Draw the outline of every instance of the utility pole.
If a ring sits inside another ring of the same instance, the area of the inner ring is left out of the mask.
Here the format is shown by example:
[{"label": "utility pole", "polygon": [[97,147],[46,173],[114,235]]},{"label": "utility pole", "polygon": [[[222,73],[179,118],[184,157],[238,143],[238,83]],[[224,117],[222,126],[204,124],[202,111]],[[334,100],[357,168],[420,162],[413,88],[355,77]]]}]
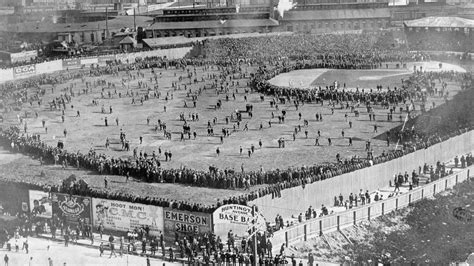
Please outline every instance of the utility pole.
[{"label": "utility pole", "polygon": [[252,214],[253,222],[252,220],[253,228],[253,248],[252,246],[253,252],[253,258],[254,256],[253,266],[257,266],[257,231],[256,224],[257,214],[256,207],[254,204],[252,207]]},{"label": "utility pole", "polygon": [[133,11],[135,12],[133,12],[134,26],[134,31],[136,31],[136,10],[134,7]]},{"label": "utility pole", "polygon": [[109,34],[108,25],[108,7],[106,7],[106,33],[105,35],[107,36],[105,36],[107,40]]}]

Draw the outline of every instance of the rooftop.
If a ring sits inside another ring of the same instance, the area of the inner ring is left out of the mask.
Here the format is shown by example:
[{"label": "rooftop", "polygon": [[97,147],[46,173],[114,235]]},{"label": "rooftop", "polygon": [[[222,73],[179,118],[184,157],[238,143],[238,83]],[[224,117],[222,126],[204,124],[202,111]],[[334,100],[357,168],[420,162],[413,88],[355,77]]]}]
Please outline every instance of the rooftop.
[{"label": "rooftop", "polygon": [[405,26],[410,27],[429,27],[434,28],[432,27],[439,28],[474,28],[474,20],[467,19],[458,17],[426,17],[424,18],[418,19],[404,22]]},{"label": "rooftop", "polygon": [[[20,23],[13,25],[8,25],[4,27],[0,27],[0,31],[26,33],[30,32],[39,33],[71,32],[93,31],[101,29],[102,30],[106,28],[106,21],[105,20],[101,21],[94,22],[74,23],[48,23],[32,22]],[[123,28],[133,28],[134,24],[134,20],[133,16],[121,16],[114,18],[107,21],[109,30],[117,30]],[[144,16],[136,16],[136,25],[139,26],[145,27],[149,25],[153,22],[153,18]]]},{"label": "rooftop", "polygon": [[278,21],[271,19],[249,19],[245,20],[222,20],[200,21],[174,22],[162,22],[151,25],[148,29],[157,30],[171,30],[175,29],[177,30],[184,29],[196,29],[219,28],[234,28],[257,27],[264,27],[268,26],[270,27],[279,25]]}]

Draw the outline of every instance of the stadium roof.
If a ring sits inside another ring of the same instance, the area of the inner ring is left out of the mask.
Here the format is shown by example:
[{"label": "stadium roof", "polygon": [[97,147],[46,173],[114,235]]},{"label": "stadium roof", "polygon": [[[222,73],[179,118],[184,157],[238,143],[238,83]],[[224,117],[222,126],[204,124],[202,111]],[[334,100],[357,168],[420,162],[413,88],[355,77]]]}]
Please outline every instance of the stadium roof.
[{"label": "stadium roof", "polygon": [[243,20],[224,20],[220,21],[218,20],[202,21],[176,22],[159,22],[155,23],[146,29],[159,30],[173,30],[196,29],[221,28],[235,28],[256,27],[277,26],[279,25],[278,21],[271,19],[249,19]]},{"label": "stadium roof", "polygon": [[171,45],[186,44],[191,43],[195,40],[181,36],[176,37],[156,38],[149,38],[143,39],[144,44],[145,43],[150,47],[157,47]]},{"label": "stadium roof", "polygon": [[405,26],[410,27],[422,27],[427,28],[425,27],[438,28],[474,28],[474,20],[471,20],[458,17],[426,17],[424,18],[418,19],[404,22]]},{"label": "stadium roof", "polygon": [[[8,25],[4,27],[0,27],[1,31],[25,33],[43,33],[78,32],[89,31],[104,30],[106,26],[106,20],[94,22],[74,23],[55,23],[33,22],[21,23],[13,25]],[[117,30],[123,28],[133,28],[134,23],[133,20],[133,16],[121,16],[111,19],[107,22],[109,30]],[[136,16],[136,26],[146,27],[154,21],[151,17],[141,16]]]},{"label": "stadium roof", "polygon": [[282,20],[285,21],[291,20],[292,21],[302,21],[300,20],[308,21],[331,20],[331,22],[336,21],[335,18],[340,19],[362,19],[385,18],[390,18],[390,13],[388,9],[342,9],[340,10],[319,10],[297,11],[291,11],[285,12]]},{"label": "stadium roof", "polygon": [[119,44],[135,44],[136,42],[135,40],[128,36],[126,37],[119,42]]}]

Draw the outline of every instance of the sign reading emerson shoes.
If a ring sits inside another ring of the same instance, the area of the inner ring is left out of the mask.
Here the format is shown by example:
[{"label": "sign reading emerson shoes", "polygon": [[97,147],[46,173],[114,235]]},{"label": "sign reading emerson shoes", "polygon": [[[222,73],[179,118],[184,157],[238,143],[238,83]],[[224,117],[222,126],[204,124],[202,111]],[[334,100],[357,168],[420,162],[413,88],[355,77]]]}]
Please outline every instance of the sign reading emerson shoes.
[{"label": "sign reading emerson shoes", "polygon": [[211,232],[211,214],[182,211],[173,209],[164,208],[164,219],[165,235],[170,236],[174,236],[174,233],[193,234],[200,233]]},{"label": "sign reading emerson shoes", "polygon": [[79,219],[83,219],[85,223],[90,223],[91,219],[91,198],[87,197],[78,196],[58,193],[53,193],[52,200],[52,208],[53,216],[55,215],[59,218],[68,222],[77,224]]},{"label": "sign reading emerson shoes", "polygon": [[23,65],[25,66],[14,67],[13,70],[14,77],[19,77],[32,75],[36,74],[36,66],[34,65]]},{"label": "sign reading emerson shoes", "polygon": [[137,228],[148,226],[150,229],[150,235],[159,235],[159,231],[163,231],[163,208],[161,207],[127,202],[92,198],[93,225],[97,226],[101,223],[106,229],[125,232]]}]

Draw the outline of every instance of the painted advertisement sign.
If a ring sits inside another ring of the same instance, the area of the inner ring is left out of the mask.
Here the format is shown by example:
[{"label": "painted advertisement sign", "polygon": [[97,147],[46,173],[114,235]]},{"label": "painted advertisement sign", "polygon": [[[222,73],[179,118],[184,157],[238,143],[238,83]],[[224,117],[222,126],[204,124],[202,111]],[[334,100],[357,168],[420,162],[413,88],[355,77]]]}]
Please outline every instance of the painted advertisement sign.
[{"label": "painted advertisement sign", "polygon": [[96,64],[98,63],[98,59],[95,57],[92,57],[88,58],[81,58],[80,60],[80,64],[83,65],[87,65]]},{"label": "painted advertisement sign", "polygon": [[206,213],[202,213],[190,212],[172,209],[164,208],[164,231],[166,237],[174,237],[175,233],[184,234],[196,234],[208,232],[212,232],[211,221],[211,215]]},{"label": "painted advertisement sign", "polygon": [[163,208],[161,207],[141,204],[134,203],[92,198],[93,225],[97,226],[102,223],[105,229],[120,231],[128,231],[138,227],[147,226],[150,228],[150,234],[155,235],[159,235],[160,230],[162,232],[164,228],[163,223]]},{"label": "painted advertisement sign", "polygon": [[254,218],[252,212],[252,208],[247,206],[240,205],[234,204],[229,205],[225,205],[220,207],[214,211],[213,215],[214,233],[224,239],[227,238],[227,234],[231,229],[234,234],[241,237],[245,237],[249,235],[248,231],[251,229],[254,224],[254,219],[258,230],[266,230],[266,225],[265,218],[261,214],[257,212]]},{"label": "painted advertisement sign", "polygon": [[90,223],[91,219],[91,198],[64,194],[58,193],[53,193],[52,200],[52,205],[53,215],[55,215],[59,218],[65,220],[70,223],[78,223],[78,219],[83,219],[85,223]]},{"label": "painted advertisement sign", "polygon": [[78,58],[71,58],[69,59],[63,59],[62,62],[63,69],[69,68],[68,69],[80,68],[81,66],[81,60]]},{"label": "painted advertisement sign", "polygon": [[27,76],[36,74],[36,66],[34,65],[23,65],[25,66],[14,67],[13,69],[13,73],[15,78],[18,77]]},{"label": "painted advertisement sign", "polygon": [[46,192],[34,190],[29,190],[29,196],[30,210],[33,215],[37,217],[44,218],[52,218],[52,200],[50,194]]},{"label": "painted advertisement sign", "polygon": [[108,62],[113,61],[115,60],[115,56],[113,55],[105,55],[103,56],[99,56],[98,59],[98,63],[101,64],[106,64]]},{"label": "painted advertisement sign", "polygon": [[29,51],[25,51],[17,53],[11,53],[10,55],[11,59],[11,63],[14,63],[28,61],[37,57],[38,53],[36,50],[33,50]]}]

